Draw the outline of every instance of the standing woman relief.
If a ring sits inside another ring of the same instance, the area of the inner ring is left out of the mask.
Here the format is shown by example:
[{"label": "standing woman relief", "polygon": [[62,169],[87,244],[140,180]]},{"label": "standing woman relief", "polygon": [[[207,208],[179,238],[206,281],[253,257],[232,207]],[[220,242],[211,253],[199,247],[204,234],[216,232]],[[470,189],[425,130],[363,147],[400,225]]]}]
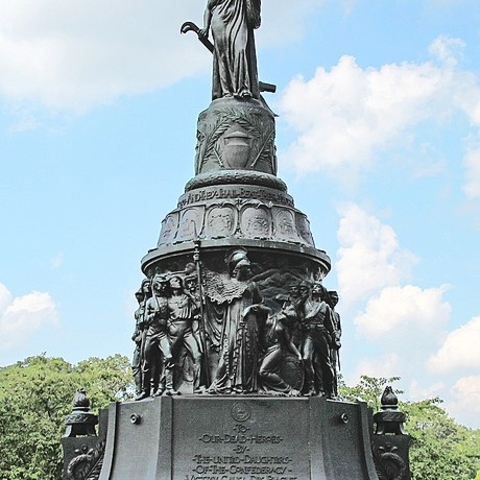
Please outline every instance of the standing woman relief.
[{"label": "standing woman relief", "polygon": [[225,97],[248,98],[260,98],[256,52],[253,30],[259,27],[261,22],[261,0],[208,0],[204,16],[204,26],[199,32],[199,37],[207,37],[211,28],[214,41],[213,85],[212,98],[216,99]]}]

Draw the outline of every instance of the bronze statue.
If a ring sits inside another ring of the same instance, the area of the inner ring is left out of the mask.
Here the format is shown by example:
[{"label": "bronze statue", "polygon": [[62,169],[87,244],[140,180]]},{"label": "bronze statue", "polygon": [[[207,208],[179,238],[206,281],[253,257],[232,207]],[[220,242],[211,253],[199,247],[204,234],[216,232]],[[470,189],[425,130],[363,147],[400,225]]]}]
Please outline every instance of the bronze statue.
[{"label": "bronze statue", "polygon": [[[282,308],[283,311],[289,311],[293,308],[292,312],[295,312],[295,318],[289,325],[289,330],[293,342],[297,348],[300,348],[303,340],[302,321],[304,312],[303,311],[303,306],[308,296],[308,285],[306,292],[304,282],[301,283],[303,284],[297,283],[290,284],[288,288],[288,296],[284,302]],[[302,284],[302,289],[299,288]]]},{"label": "bronze statue", "polygon": [[339,299],[337,291],[328,291],[328,303],[332,310],[332,318],[334,330],[334,335],[332,341],[331,350],[332,360],[332,364],[334,371],[335,378],[334,385],[334,392],[337,397],[338,395],[338,376],[340,369],[340,356],[339,351],[341,347],[341,338],[342,332],[340,315],[335,311],[335,307],[338,303]]},{"label": "bronze statue", "polygon": [[166,394],[173,395],[179,393],[174,389],[173,382],[173,369],[174,365],[169,341],[167,333],[167,323],[169,318],[168,291],[169,286],[167,276],[156,274],[152,280],[152,297],[147,300],[146,305],[146,326],[147,330],[145,335],[143,373],[143,387],[140,399],[150,396],[155,377],[155,368],[160,366],[155,364],[159,351],[161,354],[161,366],[163,370],[161,379],[158,386],[154,384],[154,395],[159,396],[166,390]]},{"label": "bronze statue", "polygon": [[300,392],[287,384],[279,374],[280,367],[286,353],[289,352],[294,355],[300,360],[302,360],[302,355],[293,342],[289,330],[289,326],[296,321],[297,315],[294,307],[291,305],[268,317],[263,328],[264,334],[264,344],[265,352],[260,365],[259,374],[259,378],[261,386],[266,392],[275,393],[280,393],[292,396],[299,396]]},{"label": "bronze statue", "polygon": [[227,97],[248,98],[260,98],[260,93],[258,77],[256,51],[253,30],[260,27],[261,19],[261,0],[208,0],[204,15],[204,27],[198,31],[199,38],[207,39],[211,28],[214,43],[213,90],[212,99]]},{"label": "bronze statue", "polygon": [[198,325],[196,329],[194,325],[198,320],[198,310],[194,298],[184,291],[182,278],[178,276],[173,276],[169,281],[171,294],[168,300],[169,317],[168,324],[168,333],[171,344],[171,349],[174,363],[178,364],[178,356],[180,348],[184,346],[191,358],[193,363],[193,385],[195,391],[200,391],[202,352],[200,341],[195,332],[198,332]]},{"label": "bronze statue", "polygon": [[143,386],[142,375],[143,350],[145,331],[146,331],[145,314],[145,310],[146,302],[151,295],[150,279],[144,279],[139,290],[135,292],[135,296],[139,305],[137,309],[134,313],[135,325],[135,329],[132,338],[135,344],[135,348],[132,360],[132,373],[134,378],[136,398],[142,396],[142,388]]},{"label": "bronze statue", "polygon": [[228,255],[226,261],[229,272],[229,277],[224,279],[218,276],[214,278],[213,284],[207,285],[207,295],[216,300],[223,306],[222,331],[221,329],[219,360],[214,380],[209,390],[210,393],[251,393],[257,391],[258,387],[259,323],[259,318],[264,317],[268,309],[262,305],[263,299],[256,284],[250,280],[252,275],[250,262],[245,249],[241,248],[235,250]]},{"label": "bronze statue", "polygon": [[313,286],[311,294],[306,300],[304,306],[304,315],[303,322],[304,336],[302,352],[305,365],[305,370],[307,386],[308,390],[307,395],[325,394],[329,398],[334,398],[335,394],[335,386],[334,388],[335,376],[332,362],[331,347],[332,339],[334,335],[334,329],[332,317],[332,310],[326,301],[328,297],[327,291],[323,285],[317,282]]}]

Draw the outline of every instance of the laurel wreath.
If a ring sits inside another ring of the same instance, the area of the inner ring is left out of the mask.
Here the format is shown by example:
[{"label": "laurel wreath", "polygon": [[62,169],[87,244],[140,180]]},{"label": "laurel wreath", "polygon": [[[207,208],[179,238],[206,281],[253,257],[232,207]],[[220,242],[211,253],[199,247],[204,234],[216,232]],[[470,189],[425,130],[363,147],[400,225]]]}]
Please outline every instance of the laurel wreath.
[{"label": "laurel wreath", "polygon": [[258,162],[262,160],[269,161],[271,156],[271,148],[274,140],[275,132],[274,126],[270,125],[258,118],[258,115],[248,115],[248,111],[231,108],[217,115],[215,121],[208,124],[205,133],[199,132],[198,135],[199,146],[197,160],[197,174],[201,171],[203,166],[207,159],[213,155],[221,169],[224,165],[217,144],[220,139],[232,125],[239,125],[250,134],[254,137],[256,143],[259,147],[254,158],[249,167],[253,169]]}]

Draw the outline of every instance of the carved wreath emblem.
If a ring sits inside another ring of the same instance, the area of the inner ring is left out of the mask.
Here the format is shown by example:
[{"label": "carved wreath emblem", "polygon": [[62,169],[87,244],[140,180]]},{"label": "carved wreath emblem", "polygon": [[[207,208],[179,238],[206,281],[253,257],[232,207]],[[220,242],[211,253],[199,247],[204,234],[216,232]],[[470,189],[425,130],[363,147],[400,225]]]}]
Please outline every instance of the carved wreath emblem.
[{"label": "carved wreath emblem", "polygon": [[236,402],[232,407],[231,414],[234,420],[238,422],[244,422],[248,420],[251,416],[251,411],[250,407],[246,404],[242,402]]},{"label": "carved wreath emblem", "polygon": [[85,446],[78,450],[79,455],[78,455],[71,460],[67,468],[67,480],[98,480],[103,463],[105,448],[105,441],[102,441],[97,444],[95,448],[89,449]]},{"label": "carved wreath emblem", "polygon": [[403,480],[407,470],[407,466],[404,460],[397,452],[398,448],[388,443],[384,446],[373,447],[373,451],[374,461],[378,476],[380,480]]}]

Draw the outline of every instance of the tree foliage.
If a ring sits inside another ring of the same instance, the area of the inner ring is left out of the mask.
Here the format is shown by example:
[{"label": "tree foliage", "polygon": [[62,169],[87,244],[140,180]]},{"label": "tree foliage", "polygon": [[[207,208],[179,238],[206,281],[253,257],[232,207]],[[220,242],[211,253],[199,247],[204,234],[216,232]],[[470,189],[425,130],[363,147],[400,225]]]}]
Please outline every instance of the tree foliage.
[{"label": "tree foliage", "polygon": [[[339,389],[341,398],[348,401],[355,401],[360,400],[366,402],[368,407],[369,407],[374,411],[378,411],[381,405],[380,398],[386,386],[400,380],[400,377],[379,378],[362,375],[358,384],[354,386],[347,386],[341,379]],[[395,392],[398,396],[404,392],[395,388]]]},{"label": "tree foliage", "polygon": [[[443,403],[438,397],[417,402],[400,402],[399,409],[408,415],[405,429],[411,437],[410,458],[410,464],[413,480],[467,480],[471,479],[480,480],[480,430],[469,429],[456,423],[439,404]],[[380,398],[385,387],[399,380],[399,377],[381,378],[362,376],[359,383],[351,388],[343,384],[340,389],[343,399],[350,400],[362,399],[375,411],[380,409]],[[399,395],[404,392],[400,390],[394,391]]]},{"label": "tree foliage", "polygon": [[9,366],[0,368],[0,453],[0,479],[5,480],[57,480],[61,479],[62,463],[62,453],[60,440],[65,430],[64,418],[70,412],[73,395],[78,388],[85,388],[91,401],[92,411],[97,412],[99,408],[106,407],[110,402],[127,398],[131,377],[128,358],[118,355],[112,356],[105,359],[91,358],[82,362],[75,366],[60,358],[50,358],[43,355],[33,357]]},{"label": "tree foliage", "polygon": [[479,431],[471,430],[456,423],[439,405],[441,401],[437,398],[416,402],[402,403],[401,408],[407,415],[408,420],[406,425],[406,429],[412,438],[410,457],[414,479],[424,479],[461,480],[474,479],[480,466],[480,442]]},{"label": "tree foliage", "polygon": [[[65,431],[64,418],[71,410],[71,402],[76,389],[85,388],[91,401],[92,410],[96,413],[113,401],[121,401],[130,397],[129,393],[132,389],[132,379],[128,358],[118,355],[105,358],[90,358],[74,366],[60,358],[50,358],[42,354],[0,369],[0,479],[5,480],[60,480],[62,469],[62,453],[60,440]],[[456,423],[441,406],[441,399],[435,398],[416,402],[401,402],[399,408],[407,414],[406,430],[412,437],[410,459],[413,480],[480,480],[480,430],[469,429]],[[363,376],[357,385],[350,387],[341,382],[340,391],[342,398],[351,401],[362,399],[376,412],[380,407],[380,398],[386,386],[398,381],[399,377],[381,378]],[[395,390],[399,396],[404,392]]]}]

